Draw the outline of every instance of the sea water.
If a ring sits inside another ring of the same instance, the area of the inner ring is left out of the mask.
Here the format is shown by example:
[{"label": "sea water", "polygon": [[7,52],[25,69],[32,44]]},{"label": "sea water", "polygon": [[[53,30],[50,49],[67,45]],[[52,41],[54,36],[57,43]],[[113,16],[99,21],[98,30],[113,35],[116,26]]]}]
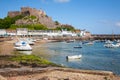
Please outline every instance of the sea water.
[{"label": "sea water", "polygon": [[[54,43],[41,44],[38,46],[34,47],[33,51],[32,53],[39,56],[43,57],[57,64],[63,65],[67,67],[75,68],[79,69],[96,70],[100,70],[111,71],[115,73],[116,74],[120,75],[120,48],[105,48],[103,45],[105,44],[101,42],[96,42],[92,45],[82,45],[82,48],[74,48],[74,47],[79,45],[81,43],[79,42],[68,43],[64,42],[56,42]],[[79,55],[80,53],[82,56],[82,58],[80,59],[67,60],[66,57],[67,56],[75,55]]]}]

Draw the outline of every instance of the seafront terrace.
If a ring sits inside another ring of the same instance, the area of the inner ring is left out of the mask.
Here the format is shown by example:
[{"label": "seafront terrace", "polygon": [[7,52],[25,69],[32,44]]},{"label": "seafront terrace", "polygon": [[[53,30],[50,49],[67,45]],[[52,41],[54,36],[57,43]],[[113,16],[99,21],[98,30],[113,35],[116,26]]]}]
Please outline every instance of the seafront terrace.
[{"label": "seafront terrace", "polygon": [[[27,32],[29,33],[25,35],[34,36],[51,36],[49,37],[56,36],[75,36],[79,35],[75,33],[70,31],[53,31],[49,30],[45,31],[41,30],[32,30]],[[17,35],[21,35],[23,34],[19,34]]]},{"label": "seafront terrace", "polygon": [[63,30],[59,31],[55,30],[29,30],[26,28],[19,28],[15,30],[7,30],[1,29],[0,32],[0,37],[16,37],[14,36],[21,37],[30,37],[35,38],[42,39],[46,38],[54,40],[67,40],[74,39],[78,40],[83,39],[90,39],[91,38],[91,34],[87,31],[74,32],[70,31]]},{"label": "seafront terrace", "polygon": [[91,36],[89,35],[91,34],[86,31],[75,32],[63,30],[62,31],[54,30],[29,30],[26,28],[18,28],[15,30],[10,30],[0,29],[0,36],[3,36],[7,35],[12,36],[17,36],[15,35],[20,36],[81,36],[79,37],[87,36]]}]

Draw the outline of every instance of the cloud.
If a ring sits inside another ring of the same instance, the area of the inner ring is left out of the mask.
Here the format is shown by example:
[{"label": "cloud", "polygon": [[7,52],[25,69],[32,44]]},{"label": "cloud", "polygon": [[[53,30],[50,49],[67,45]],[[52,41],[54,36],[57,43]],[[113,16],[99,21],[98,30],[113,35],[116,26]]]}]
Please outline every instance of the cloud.
[{"label": "cloud", "polygon": [[105,25],[110,26],[114,24],[112,21],[106,20],[100,20],[96,22],[100,24],[102,25]]},{"label": "cloud", "polygon": [[119,27],[120,27],[120,21],[118,22],[116,22],[115,25]]},{"label": "cloud", "polygon": [[54,0],[55,2],[60,3],[66,3],[71,1],[69,0]]},{"label": "cloud", "polygon": [[46,3],[54,2],[57,3],[67,3],[71,1],[72,0],[40,0],[41,2]]},{"label": "cloud", "polygon": [[111,26],[120,27],[120,21],[115,21],[105,20],[101,20],[97,22],[103,25]]}]

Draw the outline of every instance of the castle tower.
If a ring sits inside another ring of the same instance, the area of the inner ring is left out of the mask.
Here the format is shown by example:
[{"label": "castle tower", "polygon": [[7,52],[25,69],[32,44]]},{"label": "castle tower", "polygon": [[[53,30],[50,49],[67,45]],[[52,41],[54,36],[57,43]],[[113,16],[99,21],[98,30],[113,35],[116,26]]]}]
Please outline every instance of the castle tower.
[{"label": "castle tower", "polygon": [[20,15],[22,13],[19,11],[9,11],[8,14],[9,17],[14,17]]},{"label": "castle tower", "polygon": [[24,16],[30,15],[30,8],[28,7],[22,7],[21,10],[21,14],[26,15]]}]

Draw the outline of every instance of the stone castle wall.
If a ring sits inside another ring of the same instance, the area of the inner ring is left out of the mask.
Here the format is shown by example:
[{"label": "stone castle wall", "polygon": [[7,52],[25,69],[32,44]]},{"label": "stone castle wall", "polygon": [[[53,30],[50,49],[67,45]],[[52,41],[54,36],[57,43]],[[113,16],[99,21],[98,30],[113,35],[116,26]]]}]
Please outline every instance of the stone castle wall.
[{"label": "stone castle wall", "polygon": [[47,26],[49,28],[55,28],[56,26],[54,22],[51,17],[47,16],[45,12],[46,11],[40,10],[42,9],[38,10],[34,8],[26,7],[21,7],[21,10],[20,11],[16,11],[8,12],[8,16],[10,17],[14,17],[21,14],[27,16],[33,15],[37,17],[37,21],[35,23],[35,20],[28,20],[20,19],[15,22],[15,24],[19,25],[24,24],[33,24],[40,23]]},{"label": "stone castle wall", "polygon": [[9,17],[14,17],[21,14],[21,12],[19,11],[12,11],[8,12],[8,14]]},{"label": "stone castle wall", "polygon": [[8,16],[10,17],[14,17],[21,14],[26,15],[33,15],[37,17],[41,16],[45,16],[47,14],[42,10],[38,10],[34,8],[27,7],[23,7],[22,6],[21,11],[12,11],[8,12]]}]

